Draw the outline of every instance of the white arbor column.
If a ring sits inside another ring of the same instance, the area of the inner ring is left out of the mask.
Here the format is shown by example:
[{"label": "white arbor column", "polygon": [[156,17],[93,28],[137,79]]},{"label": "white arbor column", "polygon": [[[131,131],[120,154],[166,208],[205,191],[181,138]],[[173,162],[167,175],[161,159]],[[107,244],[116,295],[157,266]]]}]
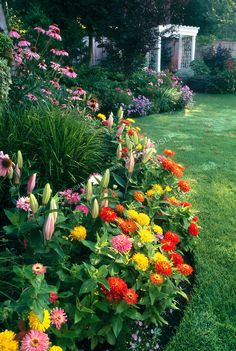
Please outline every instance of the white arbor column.
[{"label": "white arbor column", "polygon": [[178,54],[178,69],[182,68],[181,67],[182,59],[182,36],[180,33],[179,37],[179,41]]},{"label": "white arbor column", "polygon": [[156,70],[158,73],[161,72],[161,36],[158,36],[157,42],[156,55]]},{"label": "white arbor column", "polygon": [[194,36],[196,35],[192,36],[192,40],[191,51],[191,60],[192,62],[195,58],[196,43],[196,36]]}]

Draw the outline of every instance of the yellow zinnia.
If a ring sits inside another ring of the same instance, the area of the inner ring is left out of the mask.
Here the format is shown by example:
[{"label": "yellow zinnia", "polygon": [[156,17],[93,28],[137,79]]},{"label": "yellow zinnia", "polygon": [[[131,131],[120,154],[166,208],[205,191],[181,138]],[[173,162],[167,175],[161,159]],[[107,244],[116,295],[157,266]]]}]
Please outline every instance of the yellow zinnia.
[{"label": "yellow zinnia", "polygon": [[18,351],[19,349],[19,345],[18,341],[15,340],[16,335],[13,331],[7,330],[3,331],[5,332],[0,332],[0,350],[3,351]]},{"label": "yellow zinnia", "polygon": [[100,113],[96,116],[102,120],[106,120],[106,116],[103,114]]},{"label": "yellow zinnia", "polygon": [[148,215],[144,213],[139,213],[137,218],[137,222],[142,226],[148,226],[150,222],[150,219]]},{"label": "yellow zinnia", "polygon": [[143,229],[138,232],[140,237],[141,242],[144,243],[149,243],[153,242],[155,238],[153,234],[148,230],[144,229]]},{"label": "yellow zinnia", "polygon": [[140,151],[144,148],[143,147],[142,144],[139,143],[136,147],[137,150]]},{"label": "yellow zinnia", "polygon": [[139,253],[137,253],[133,255],[132,260],[136,263],[136,267],[141,270],[144,271],[146,271],[148,269],[149,265],[149,261],[147,257],[143,254]]},{"label": "yellow zinnia", "polygon": [[69,237],[73,240],[85,240],[87,235],[86,228],[83,226],[79,226],[75,227],[72,231],[71,229]]},{"label": "yellow zinnia", "polygon": [[171,192],[172,190],[173,189],[169,186],[166,186],[165,191],[167,192]]},{"label": "yellow zinnia", "polygon": [[50,314],[48,310],[44,309],[44,312],[43,321],[41,322],[36,314],[32,311],[30,312],[28,316],[30,329],[41,331],[43,332],[47,330],[50,326],[51,321],[50,318]]},{"label": "yellow zinnia", "polygon": [[154,261],[157,262],[164,261],[168,261],[168,260],[165,255],[164,255],[159,252],[158,252],[154,254]]},{"label": "yellow zinnia", "polygon": [[63,351],[63,349],[61,347],[57,346],[53,346],[48,350],[51,351]]},{"label": "yellow zinnia", "polygon": [[133,220],[137,220],[139,214],[138,213],[138,212],[132,209],[128,210],[127,213],[128,217],[132,218]]},{"label": "yellow zinnia", "polygon": [[146,191],[146,196],[150,198],[151,197],[155,194],[155,191],[152,189],[148,189],[150,190]]},{"label": "yellow zinnia", "polygon": [[127,118],[126,120],[132,123],[135,123],[135,120],[131,119],[132,118]]},{"label": "yellow zinnia", "polygon": [[158,234],[162,235],[163,234],[163,230],[162,227],[159,226],[154,224],[153,227],[153,231]]},{"label": "yellow zinnia", "polygon": [[159,195],[162,195],[164,192],[163,187],[159,184],[154,184],[152,188],[155,192],[156,193]]}]

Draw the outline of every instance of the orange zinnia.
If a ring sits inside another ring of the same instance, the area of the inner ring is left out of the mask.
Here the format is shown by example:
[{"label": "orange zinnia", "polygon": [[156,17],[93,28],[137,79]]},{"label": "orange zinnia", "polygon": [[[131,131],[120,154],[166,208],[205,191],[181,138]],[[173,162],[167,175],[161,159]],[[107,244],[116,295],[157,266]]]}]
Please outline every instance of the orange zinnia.
[{"label": "orange zinnia", "polygon": [[143,194],[141,192],[137,191],[133,193],[133,196],[137,201],[142,203],[143,201],[144,203],[145,198]]},{"label": "orange zinnia", "polygon": [[125,208],[124,207],[122,204],[118,204],[115,206],[115,210],[120,214],[123,214]]},{"label": "orange zinnia", "polygon": [[131,220],[122,220],[124,221],[120,221],[119,225],[122,230],[124,234],[128,234],[133,233],[137,230],[137,226],[135,222]]},{"label": "orange zinnia", "polygon": [[154,284],[162,284],[164,281],[164,279],[162,275],[156,273],[152,273],[151,275],[150,273],[150,281]]},{"label": "orange zinnia", "polygon": [[168,156],[174,156],[175,155],[175,151],[169,149],[165,149],[164,152],[165,155]]}]

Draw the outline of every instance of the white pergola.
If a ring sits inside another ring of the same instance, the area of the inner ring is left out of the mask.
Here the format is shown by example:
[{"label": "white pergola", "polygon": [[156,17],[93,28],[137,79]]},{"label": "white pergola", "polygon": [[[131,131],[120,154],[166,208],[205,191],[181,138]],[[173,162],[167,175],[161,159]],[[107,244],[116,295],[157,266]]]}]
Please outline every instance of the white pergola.
[{"label": "white pergola", "polygon": [[[155,62],[155,70],[160,73],[161,69],[161,51],[162,37],[169,37],[178,38],[178,62],[177,67],[178,69],[189,66],[191,61],[193,61],[195,58],[196,39],[199,29],[199,27],[175,25],[159,25],[157,29],[159,34],[157,41],[157,44],[153,51],[156,57]],[[187,55],[185,58],[184,55],[186,50],[183,50],[183,41],[185,37],[191,38],[191,42],[190,49],[187,53]],[[150,52],[146,59],[149,67],[150,59]]]}]

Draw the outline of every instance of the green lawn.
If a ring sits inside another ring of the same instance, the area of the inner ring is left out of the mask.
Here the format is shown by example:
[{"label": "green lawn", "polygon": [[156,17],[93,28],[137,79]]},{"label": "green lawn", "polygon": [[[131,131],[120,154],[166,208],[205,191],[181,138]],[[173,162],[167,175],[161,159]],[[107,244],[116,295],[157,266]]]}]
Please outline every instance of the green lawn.
[{"label": "green lawn", "polygon": [[193,187],[192,202],[200,212],[201,237],[196,244],[194,256],[196,274],[194,287],[192,291],[190,302],[175,336],[171,340],[164,351],[231,351],[236,350],[236,96],[230,95],[197,95],[195,107],[190,111],[180,112],[171,114],[153,115],[137,120],[138,125],[154,140],[158,143],[160,152],[165,148],[174,149],[177,153],[175,159],[187,166],[184,177],[189,180]]}]

